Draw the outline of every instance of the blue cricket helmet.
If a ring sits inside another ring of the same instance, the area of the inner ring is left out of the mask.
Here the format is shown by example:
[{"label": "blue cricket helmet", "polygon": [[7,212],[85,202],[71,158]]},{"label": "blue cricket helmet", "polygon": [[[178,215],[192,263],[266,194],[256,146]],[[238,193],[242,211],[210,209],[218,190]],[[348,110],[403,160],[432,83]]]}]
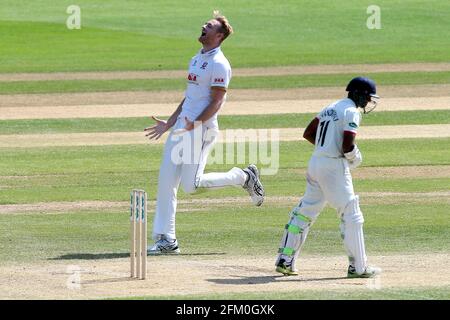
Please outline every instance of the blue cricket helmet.
[{"label": "blue cricket helmet", "polygon": [[364,77],[355,77],[349,82],[347,86],[346,91],[350,92],[354,92],[360,95],[369,95],[370,97],[379,98],[379,97],[376,93],[376,85],[374,81],[368,78]]},{"label": "blue cricket helmet", "polygon": [[377,100],[379,97],[376,93],[376,85],[374,81],[368,78],[362,77],[356,77],[351,80],[348,84],[346,89],[349,93],[349,97],[354,101],[356,106],[362,108],[365,114],[369,113],[375,109],[377,105]]}]

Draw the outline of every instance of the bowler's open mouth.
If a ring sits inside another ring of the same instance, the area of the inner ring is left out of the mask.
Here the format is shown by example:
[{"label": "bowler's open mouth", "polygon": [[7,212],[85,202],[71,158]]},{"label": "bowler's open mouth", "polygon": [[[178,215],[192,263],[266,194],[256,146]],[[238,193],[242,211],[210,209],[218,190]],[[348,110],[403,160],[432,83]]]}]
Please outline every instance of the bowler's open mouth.
[{"label": "bowler's open mouth", "polygon": [[202,29],[202,31],[201,36],[205,36],[206,35],[206,31]]}]

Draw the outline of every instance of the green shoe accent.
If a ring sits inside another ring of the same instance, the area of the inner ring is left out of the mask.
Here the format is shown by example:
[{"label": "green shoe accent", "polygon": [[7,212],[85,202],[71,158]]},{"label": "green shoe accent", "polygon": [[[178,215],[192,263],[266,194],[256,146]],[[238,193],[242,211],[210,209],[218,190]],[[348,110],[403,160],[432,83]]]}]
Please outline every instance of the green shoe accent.
[{"label": "green shoe accent", "polygon": [[375,276],[375,274],[369,274],[365,273],[361,274],[362,275],[356,273],[352,273],[348,272],[347,277],[348,278],[371,278]]},{"label": "green shoe accent", "polygon": [[298,274],[298,272],[296,271],[294,271],[289,268],[287,268],[283,266],[277,266],[276,268],[276,272],[282,273],[283,275],[290,276],[297,276]]},{"label": "green shoe accent", "polygon": [[356,273],[356,272],[349,267],[347,275],[347,278],[372,278],[380,274],[381,274],[381,269],[373,267],[367,267],[365,271],[361,274]]}]

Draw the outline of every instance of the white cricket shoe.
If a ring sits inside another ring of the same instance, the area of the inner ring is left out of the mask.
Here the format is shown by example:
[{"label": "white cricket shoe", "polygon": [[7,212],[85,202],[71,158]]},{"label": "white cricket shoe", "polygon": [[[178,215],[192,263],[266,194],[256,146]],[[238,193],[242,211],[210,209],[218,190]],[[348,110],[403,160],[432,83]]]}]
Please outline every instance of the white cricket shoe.
[{"label": "white cricket shoe", "polygon": [[377,275],[381,274],[382,271],[381,268],[368,266],[365,268],[364,272],[360,274],[356,272],[355,268],[351,265],[350,265],[348,269],[347,277],[350,278],[371,278],[376,276]]},{"label": "white cricket shoe", "polygon": [[178,246],[178,243],[176,239],[171,241],[167,240],[164,236],[160,240],[156,241],[154,245],[150,247],[150,245],[147,249],[147,254],[150,255],[156,255],[175,254],[180,254],[180,250]]},{"label": "white cricket shoe", "polygon": [[246,182],[243,187],[249,194],[252,199],[253,203],[257,206],[261,206],[264,200],[265,192],[263,187],[259,179],[259,172],[256,165],[251,164],[246,168],[242,170],[248,175]]}]

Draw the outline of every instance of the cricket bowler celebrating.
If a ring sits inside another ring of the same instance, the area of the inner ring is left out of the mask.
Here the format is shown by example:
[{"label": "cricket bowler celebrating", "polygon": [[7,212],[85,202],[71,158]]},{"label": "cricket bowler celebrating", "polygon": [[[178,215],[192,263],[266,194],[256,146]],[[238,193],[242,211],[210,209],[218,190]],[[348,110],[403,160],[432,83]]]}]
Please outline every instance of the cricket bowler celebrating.
[{"label": "cricket bowler celebrating", "polygon": [[216,188],[228,186],[241,186],[248,192],[256,206],[260,206],[264,199],[264,190],[259,178],[259,172],[255,164],[243,169],[235,167],[228,172],[203,174],[208,155],[217,138],[218,130],[217,112],[225,103],[227,90],[231,77],[231,68],[229,62],[222,52],[220,45],[233,31],[227,19],[215,12],[214,17],[203,25],[199,41],[202,45],[202,49],[190,60],[185,96],[175,111],[166,122],[152,116],[156,124],[145,129],[146,135],[151,139],[157,139],[168,130],[173,127],[166,141],[159,176],[156,209],[153,228],[153,237],[156,243],[148,248],[147,253],[151,255],[180,253],[175,231],[175,219],[177,203],[177,193],[180,183],[186,193],[193,193],[199,188]]},{"label": "cricket bowler celebrating", "polygon": [[348,93],[348,98],[337,101],[324,108],[310,123],[304,131],[303,137],[316,146],[309,162],[306,177],[307,183],[306,190],[298,205],[291,211],[289,221],[285,228],[276,262],[276,271],[288,275],[298,275],[295,264],[302,247],[305,241],[310,227],[315,221],[327,202],[336,209],[341,219],[340,230],[349,259],[349,264],[347,276],[351,278],[369,278],[381,273],[381,269],[367,265],[363,229],[364,218],[360,209],[358,196],[354,192],[350,171],[362,163],[362,155],[355,142],[355,138],[360,122],[361,115],[357,108],[362,108],[366,114],[376,108],[377,99],[375,83],[371,79],[360,77],[356,77],[350,81],[346,89]]}]

